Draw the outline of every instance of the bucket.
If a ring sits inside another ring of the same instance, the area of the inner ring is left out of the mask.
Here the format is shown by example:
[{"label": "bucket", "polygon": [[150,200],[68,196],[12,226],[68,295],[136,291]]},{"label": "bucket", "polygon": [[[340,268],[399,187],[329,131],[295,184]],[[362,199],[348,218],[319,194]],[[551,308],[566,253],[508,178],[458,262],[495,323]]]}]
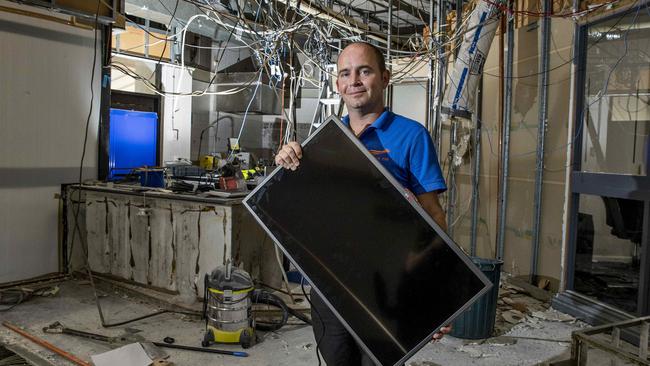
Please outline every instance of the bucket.
[{"label": "bucket", "polygon": [[457,338],[470,339],[482,339],[489,338],[492,334],[495,322],[501,267],[503,263],[501,260],[472,257],[473,262],[486,276],[493,284],[492,288],[483,295],[466,310],[458,316],[452,324],[452,330],[450,335]]}]

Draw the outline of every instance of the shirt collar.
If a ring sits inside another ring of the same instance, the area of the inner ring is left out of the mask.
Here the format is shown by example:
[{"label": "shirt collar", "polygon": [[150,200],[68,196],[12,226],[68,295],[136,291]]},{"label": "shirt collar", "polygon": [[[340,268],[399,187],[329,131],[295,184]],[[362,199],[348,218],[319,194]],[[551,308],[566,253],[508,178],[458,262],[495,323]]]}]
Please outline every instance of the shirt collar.
[{"label": "shirt collar", "polygon": [[[394,117],[394,113],[389,110],[387,106],[382,113],[368,128],[380,129],[384,129],[388,127],[392,121]],[[342,118],[342,121],[348,128],[350,124],[349,115],[347,115]]]}]

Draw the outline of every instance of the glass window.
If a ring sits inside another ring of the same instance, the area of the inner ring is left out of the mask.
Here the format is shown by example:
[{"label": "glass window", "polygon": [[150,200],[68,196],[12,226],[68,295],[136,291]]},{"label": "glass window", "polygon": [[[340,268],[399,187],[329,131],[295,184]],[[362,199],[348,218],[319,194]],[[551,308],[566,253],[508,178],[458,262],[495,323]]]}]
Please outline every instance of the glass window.
[{"label": "glass window", "polygon": [[631,313],[636,313],[639,287],[640,253],[643,230],[643,201],[580,194],[576,247],[574,289],[581,293]]},{"label": "glass window", "polygon": [[583,127],[582,171],[589,172],[640,175],[648,175],[650,160],[650,16],[644,6],[623,17],[618,17],[588,27],[587,37],[584,122]]}]

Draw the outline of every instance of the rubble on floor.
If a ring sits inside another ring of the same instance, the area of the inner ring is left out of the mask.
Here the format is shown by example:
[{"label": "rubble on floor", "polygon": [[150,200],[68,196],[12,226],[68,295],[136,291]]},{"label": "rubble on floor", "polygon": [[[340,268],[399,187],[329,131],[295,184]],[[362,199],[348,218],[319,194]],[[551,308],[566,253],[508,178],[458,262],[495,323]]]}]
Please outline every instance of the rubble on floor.
[{"label": "rubble on floor", "polygon": [[447,336],[434,345],[427,345],[408,362],[406,366],[443,366],[490,365],[498,366],[545,365],[551,361],[568,358],[571,342],[571,332],[586,327],[586,324],[568,315],[550,308],[550,295],[538,296],[540,291],[535,291],[535,297],[531,296],[531,291],[509,283],[507,276],[502,276],[497,303],[495,325],[492,338],[477,340],[467,340]]},{"label": "rubble on floor", "polygon": [[[407,366],[437,366],[492,365],[496,366],[523,365],[538,365],[554,358],[564,358],[569,349],[571,332],[586,325],[566,315],[549,308],[549,302],[531,297],[526,289],[503,282],[500,289],[494,337],[483,340],[465,340],[447,336],[435,343],[428,344],[406,363]],[[199,345],[204,332],[205,323],[192,315],[165,314],[115,328],[101,328],[91,288],[87,281],[69,280],[61,283],[59,292],[53,297],[35,297],[7,312],[0,313],[0,320],[7,320],[18,324],[34,334],[86,360],[94,355],[109,351],[111,347],[96,341],[75,338],[59,334],[44,334],[41,329],[58,319],[71,328],[115,336],[124,333],[126,326],[149,340],[159,341],[168,336],[174,337],[179,344]],[[311,328],[294,320],[277,332],[260,333],[262,342],[247,350],[250,356],[241,358],[173,350],[166,350],[170,356],[169,361],[178,366],[205,364],[216,365],[285,366],[312,366],[317,364],[316,345]],[[153,304],[144,298],[112,290],[102,290],[101,300],[109,321],[117,321],[152,312],[161,306],[160,302]],[[0,326],[0,345],[27,350],[39,359],[39,365],[69,365],[66,361]],[[218,348],[241,351],[241,347],[234,345],[223,345]],[[308,304],[300,303],[296,307],[303,307]],[[268,309],[270,316],[273,309]]]}]

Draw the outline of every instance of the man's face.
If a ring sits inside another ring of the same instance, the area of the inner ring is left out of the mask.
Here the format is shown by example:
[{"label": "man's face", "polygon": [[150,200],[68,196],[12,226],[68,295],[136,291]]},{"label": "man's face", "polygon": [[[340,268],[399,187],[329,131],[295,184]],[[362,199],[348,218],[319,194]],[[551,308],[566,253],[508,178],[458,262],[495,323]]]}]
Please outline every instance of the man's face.
[{"label": "man's face", "polygon": [[337,87],[348,109],[355,109],[367,112],[382,109],[384,105],[383,98],[383,90],[387,87],[390,75],[388,71],[380,71],[379,62],[371,48],[362,44],[352,44],[344,49],[339,56],[337,64],[338,68]]}]

